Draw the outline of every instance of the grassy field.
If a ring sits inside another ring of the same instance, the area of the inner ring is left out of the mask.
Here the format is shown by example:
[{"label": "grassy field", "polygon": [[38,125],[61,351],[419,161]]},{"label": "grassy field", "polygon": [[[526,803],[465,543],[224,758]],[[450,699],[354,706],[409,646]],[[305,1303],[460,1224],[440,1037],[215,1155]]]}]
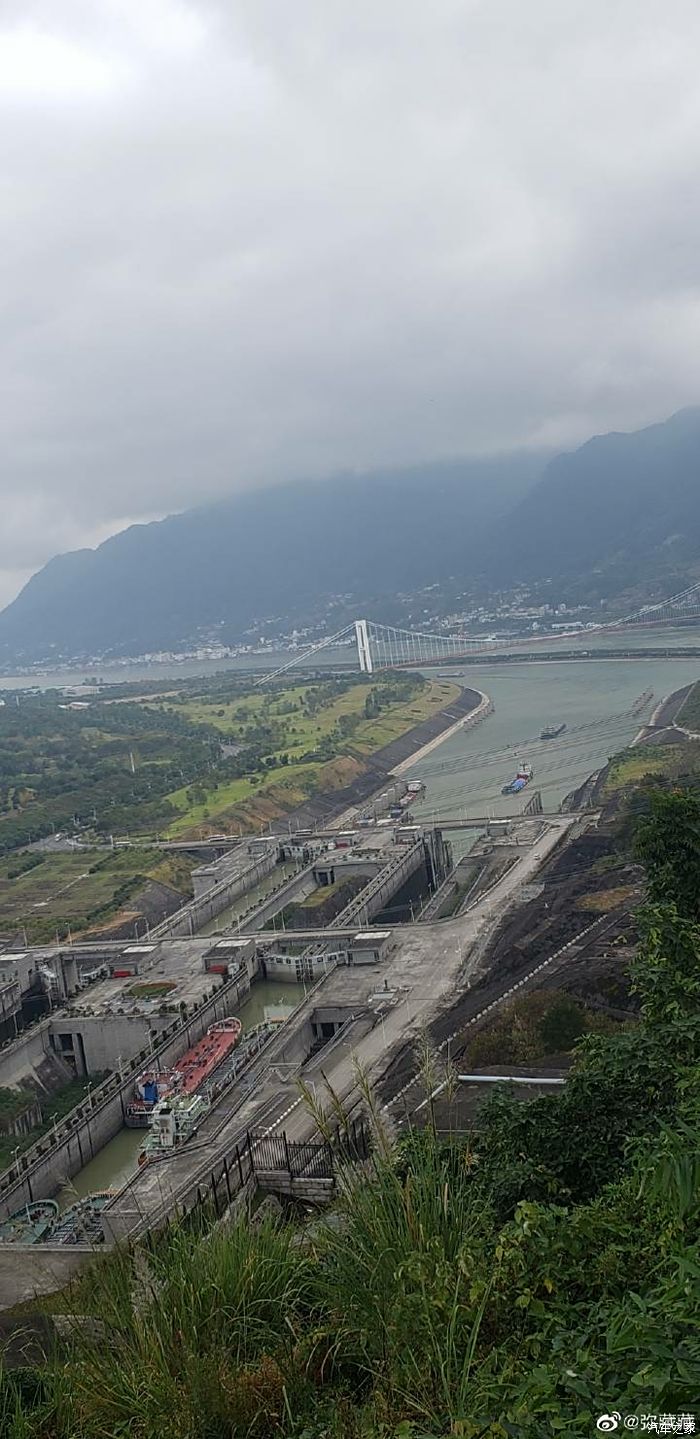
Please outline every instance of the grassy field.
[{"label": "grassy field", "polygon": [[605,796],[609,796],[620,790],[637,783],[647,774],[661,774],[673,772],[677,758],[677,746],[641,746],[634,750],[624,752],[613,760],[605,781],[604,792]]},{"label": "grassy field", "polygon": [[[311,681],[245,694],[170,694],[103,711],[91,727],[73,724],[73,718],[39,703],[22,730],[5,735],[6,759],[23,747],[14,767],[22,780],[20,809],[15,813],[12,784],[5,788],[6,825],[17,831],[11,851],[0,857],[0,933],[15,935],[25,930],[30,943],[50,942],[55,936],[101,929],[118,915],[139,914],[138,896],[149,880],[157,880],[189,898],[191,863],[148,848],[110,851],[95,849],[45,853],[23,849],[24,828],[31,839],[32,806],[42,810],[36,824],[71,832],[64,812],[85,814],[96,795],[95,824],[122,834],[129,830],[178,837],[223,829],[257,831],[303,804],[312,794],[344,788],[364,772],[365,758],[447,705],[460,689],[449,681],[421,681],[418,677],[379,675],[370,682]],[[70,788],[58,798],[31,799],[43,764],[70,774]],[[234,756],[221,755],[213,732],[239,746]],[[51,804],[60,805],[61,815],[52,816]],[[105,722],[114,715],[114,734]]]},{"label": "grassy field", "polygon": [[[312,749],[332,734],[342,717],[364,715],[367,687],[357,685],[333,700],[312,716],[302,712],[305,696],[314,688],[309,684],[287,688],[273,696],[262,694],[237,698],[226,702],[205,699],[189,700],[172,707],[195,724],[210,724],[234,740],[242,740],[248,726],[275,723],[285,728],[284,740],[276,752],[296,757]],[[362,720],[352,739],[353,747],[368,753],[380,748],[413,726],[430,717],[457,696],[460,687],[448,681],[429,681],[423,690],[408,702],[390,705],[374,718]]]},{"label": "grassy field", "polygon": [[175,982],[162,981],[149,983],[145,982],[134,985],[128,990],[128,994],[136,998],[148,999],[161,998],[170,993],[177,987]]},{"label": "grassy field", "polygon": [[[364,718],[367,686],[355,685],[310,715],[300,708],[314,687],[308,684],[289,687],[280,692],[240,697],[227,701],[196,699],[174,706],[192,722],[213,725],[229,738],[241,741],[252,725],[279,727],[279,741],[270,751],[274,756],[288,755],[290,764],[253,778],[241,778],[206,789],[206,800],[193,803],[190,785],[173,792],[167,797],[182,815],[168,827],[167,833],[174,837],[220,822],[243,827],[260,824],[293,808],[318,789],[335,789],[355,777],[351,769],[335,784],[330,766],[342,760],[342,749],[346,748],[368,757],[450,703],[459,694],[459,686],[449,681],[429,681],[423,689],[406,701],[386,705],[376,717]],[[358,722],[345,742],[340,738],[338,760],[324,762],[301,759],[336,734],[343,717],[352,717]]]},{"label": "grassy field", "polygon": [[282,770],[271,771],[257,782],[253,779],[236,780],[206,792],[206,802],[195,805],[188,800],[186,788],[175,792],[169,798],[182,812],[182,816],[168,827],[167,834],[172,837],[185,834],[196,828],[224,819],[243,829],[247,827],[251,815],[262,813],[260,801],[268,797],[270,804],[269,818],[301,804],[316,787],[316,780],[323,767],[319,764],[297,764]]},{"label": "grassy field", "polygon": [[328,885],[320,886],[305,898],[297,902],[299,908],[311,911],[322,906],[338,892],[347,881],[337,881]]},{"label": "grassy field", "polygon": [[416,725],[430,718],[456,698],[459,693],[459,686],[449,681],[429,681],[424,690],[408,703],[389,708],[377,717],[362,722],[353,736],[353,747],[363,753],[370,754],[388,744]]},{"label": "grassy field", "polygon": [[76,931],[88,927],[93,917],[106,918],[123,904],[125,887],[132,885],[135,893],[140,886],[140,879],[157,879],[176,888],[186,886],[191,864],[180,857],[163,857],[159,849],[133,849],[112,851],[88,850],[66,853],[47,853],[37,867],[13,878],[9,876],[17,867],[17,855],[0,859],[0,931],[11,933],[25,928],[29,942],[41,943],[51,938],[57,928],[62,936],[68,927]]}]

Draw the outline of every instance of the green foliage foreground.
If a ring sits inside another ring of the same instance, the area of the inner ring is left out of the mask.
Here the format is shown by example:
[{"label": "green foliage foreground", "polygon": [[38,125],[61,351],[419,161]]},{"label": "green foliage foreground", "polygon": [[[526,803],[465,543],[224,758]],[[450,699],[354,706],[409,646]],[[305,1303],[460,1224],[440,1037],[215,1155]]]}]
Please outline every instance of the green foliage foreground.
[{"label": "green foliage foreground", "polygon": [[348,1179],[333,1220],[301,1233],[291,1226],[243,1223],[206,1236],[182,1230],[158,1243],[137,1282],[128,1252],[108,1258],[90,1277],[87,1304],[102,1324],[43,1374],[5,1378],[3,1432],[11,1439],[128,1436],[133,1439],[256,1439],[275,1434],[304,1439],[464,1436],[590,1436],[601,1413],[693,1413],[700,1391],[700,930],[686,908],[656,903],[647,912],[634,976],[643,1014],[638,1029],[584,1039],[570,1081],[561,1093],[520,1106],[506,1095],[493,1100],[471,1145],[439,1142],[432,1132],[411,1133],[393,1153],[379,1131],[371,1173]]}]

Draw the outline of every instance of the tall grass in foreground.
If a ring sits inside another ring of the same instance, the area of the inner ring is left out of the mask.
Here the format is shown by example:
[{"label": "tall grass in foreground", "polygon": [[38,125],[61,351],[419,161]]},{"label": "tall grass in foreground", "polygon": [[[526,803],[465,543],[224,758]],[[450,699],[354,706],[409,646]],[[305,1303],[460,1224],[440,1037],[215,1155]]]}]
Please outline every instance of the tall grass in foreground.
[{"label": "tall grass in foreground", "polygon": [[393,1432],[394,1421],[413,1419],[431,1428],[468,1413],[479,1329],[489,1293],[477,1260],[484,1241],[483,1220],[466,1201],[470,1178],[465,1150],[441,1148],[430,1135],[416,1138],[409,1161],[402,1165],[380,1150],[367,1170],[346,1173],[334,1225],[317,1224],[308,1235],[285,1223],[252,1225],[246,1220],[204,1236],[177,1229],[136,1265],[128,1251],[97,1267],[89,1291],[91,1312],[99,1317],[93,1332],[77,1334],[68,1362],[50,1369],[39,1402],[26,1408],[9,1395],[0,1435],[15,1439],[203,1439],[267,1439],[267,1435],[352,1436]]},{"label": "tall grass in foreground", "polygon": [[268,1224],[252,1227],[243,1220],[226,1231],[218,1230],[202,1238],[184,1230],[172,1233],[167,1244],[160,1244],[149,1264],[145,1284],[142,1264],[135,1269],[127,1253],[119,1263],[103,1265],[101,1300],[93,1290],[92,1312],[99,1316],[94,1333],[77,1332],[67,1364],[52,1366],[26,1429],[21,1427],[21,1404],[13,1415],[14,1383],[5,1384],[5,1431],[9,1438],[98,1439],[226,1439],[237,1435],[264,1436],[284,1430],[299,1389],[306,1403],[307,1378],[295,1368],[294,1351],[313,1301],[311,1260],[299,1249],[293,1229]]},{"label": "tall grass in foreground", "polygon": [[469,1412],[468,1396],[473,1387],[477,1342],[490,1287],[483,1277],[484,1222],[480,1213],[468,1204],[469,1156],[465,1150],[440,1148],[429,1133],[413,1146],[409,1165],[397,1167],[379,1155],[366,1182],[349,1181],[340,1209],[344,1221],[340,1229],[329,1229],[318,1242],[317,1291],[337,1371],[382,1393],[390,1408],[408,1418],[450,1421]]},{"label": "tall grass in foreground", "polygon": [[[342,1170],[333,1223],[314,1225],[308,1233],[284,1222],[251,1224],[247,1218],[207,1233],[185,1222],[144,1248],[103,1257],[80,1282],[76,1309],[95,1317],[95,1325],[76,1333],[67,1363],[51,1366],[28,1405],[14,1383],[0,1387],[0,1439],[240,1439],[264,1439],[275,1434],[311,1439],[352,1439],[391,1434],[400,1420],[441,1431],[470,1411],[476,1370],[489,1385],[479,1334],[491,1290],[484,1276],[484,1246],[491,1216],[474,1204],[469,1149],[438,1143],[434,1130],[410,1134],[397,1154],[385,1131],[368,1083],[358,1070],[358,1080],[375,1133],[374,1157],[369,1165]],[[341,1102],[329,1087],[327,1112],[305,1095],[322,1135],[347,1122]],[[426,1087],[429,1094],[436,1082],[426,1050]]]}]

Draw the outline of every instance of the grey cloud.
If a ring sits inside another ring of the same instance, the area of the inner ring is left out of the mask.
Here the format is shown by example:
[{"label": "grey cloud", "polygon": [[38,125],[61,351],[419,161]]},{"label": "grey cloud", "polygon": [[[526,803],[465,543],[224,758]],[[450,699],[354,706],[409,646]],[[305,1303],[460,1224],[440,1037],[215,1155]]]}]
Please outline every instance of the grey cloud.
[{"label": "grey cloud", "polygon": [[101,1],[6,0],[0,7],[0,445],[4,524],[0,533],[0,602],[9,598],[19,579],[59,549],[95,541],[124,523],[282,477],[523,444],[569,444],[595,431],[656,419],[699,396],[698,283],[700,108],[695,70],[700,14],[693,0],[628,1],[562,0],[379,0],[237,0]]}]

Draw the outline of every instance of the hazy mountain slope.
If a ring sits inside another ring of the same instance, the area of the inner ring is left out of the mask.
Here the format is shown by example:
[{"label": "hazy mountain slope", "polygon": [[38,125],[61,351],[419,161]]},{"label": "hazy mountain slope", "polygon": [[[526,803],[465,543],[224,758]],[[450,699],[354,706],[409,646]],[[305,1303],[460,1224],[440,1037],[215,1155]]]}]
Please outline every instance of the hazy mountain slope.
[{"label": "hazy mountain slope", "polygon": [[223,630],[239,634],[253,618],[261,616],[299,618],[326,596],[346,592],[359,596],[389,595],[455,574],[467,575],[481,562],[484,533],[542,476],[543,459],[530,455],[513,455],[497,459],[425,465],[407,470],[343,476],[316,483],[295,483],[239,496],[228,501],[127,530],[92,551],[80,551],[52,559],[25,587],[18,597],[0,616],[0,660],[6,662],[107,652],[132,653],[178,645],[224,622]]},{"label": "hazy mountain slope", "polygon": [[589,576],[597,570],[601,589],[610,592],[664,573],[684,575],[700,564],[700,409],[687,409],[661,423],[630,434],[613,433],[592,439],[574,452],[551,460],[540,483],[515,509],[508,523],[491,536],[486,568],[497,579]]},{"label": "hazy mountain slope", "polygon": [[109,653],[124,654],[181,646],[207,633],[237,638],[254,619],[280,620],[277,630],[316,614],[328,596],[349,595],[346,616],[369,605],[385,617],[392,595],[456,577],[462,582],[478,577],[491,586],[555,579],[559,599],[564,591],[593,600],[602,595],[642,592],[657,579],[668,593],[700,574],[700,409],[692,409],[636,433],[603,435],[548,463],[532,455],[428,465],[407,470],[351,475],[254,492],[124,532],[93,551],[78,552],[52,559],[0,616],[0,662]]}]

